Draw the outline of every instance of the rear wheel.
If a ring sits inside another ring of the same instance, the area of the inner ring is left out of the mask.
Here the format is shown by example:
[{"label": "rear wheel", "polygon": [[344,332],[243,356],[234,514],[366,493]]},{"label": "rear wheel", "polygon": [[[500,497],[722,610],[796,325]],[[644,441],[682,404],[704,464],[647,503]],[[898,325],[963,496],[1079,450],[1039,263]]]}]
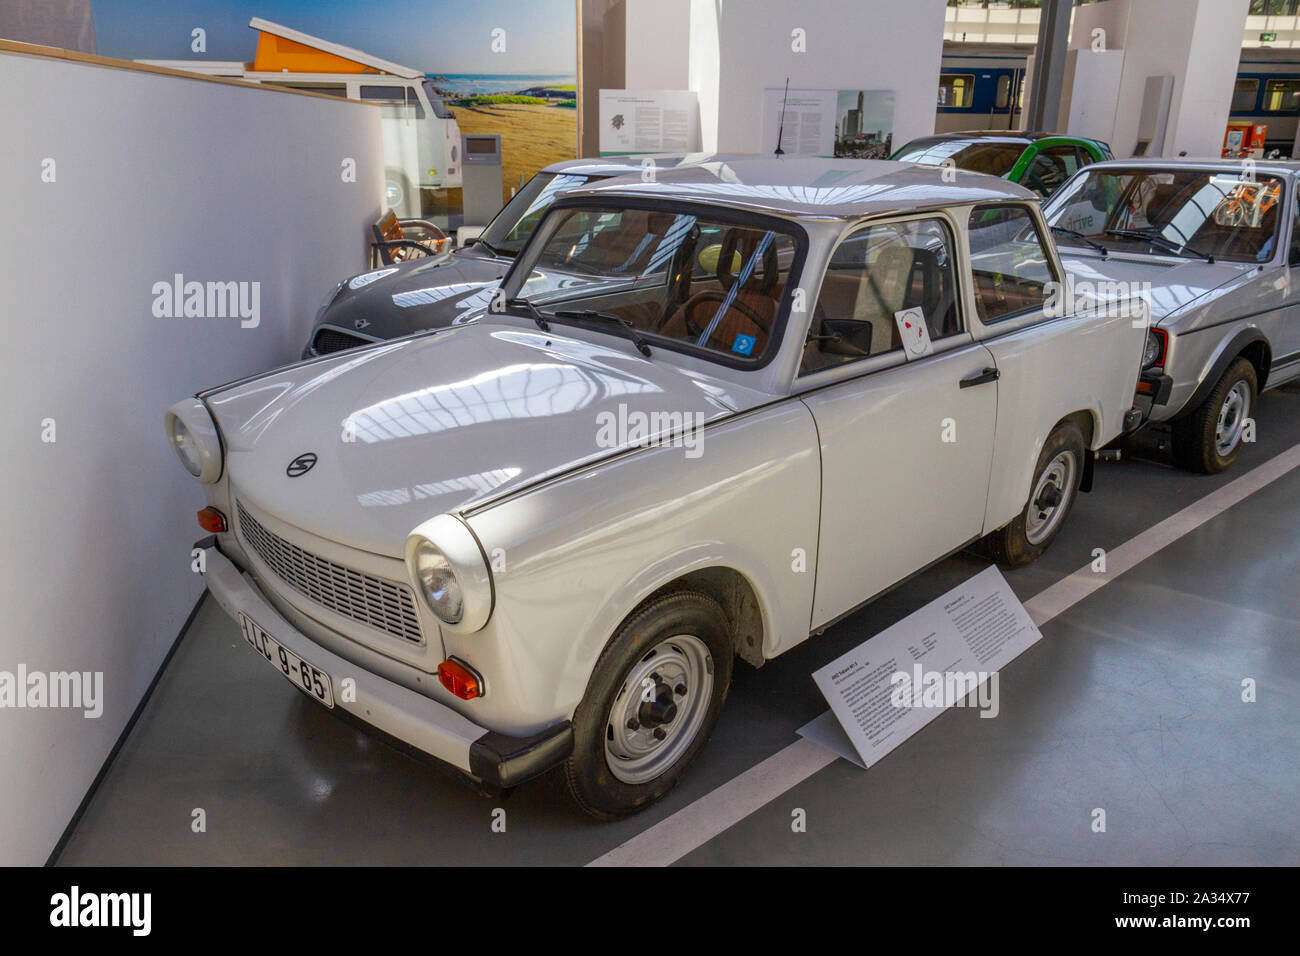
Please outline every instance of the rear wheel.
[{"label": "rear wheel", "polygon": [[1085,451],[1083,436],[1076,425],[1066,422],[1057,426],[1048,437],[1036,465],[1029,499],[1023,511],[1009,524],[987,536],[984,542],[991,557],[1003,566],[1014,567],[1031,563],[1045,551],[1060,531],[1076,498],[1082,474]]},{"label": "rear wheel", "polygon": [[1247,423],[1253,412],[1258,385],[1254,366],[1245,358],[1238,358],[1229,367],[1208,397],[1195,411],[1173,423],[1174,454],[1179,465],[1189,470],[1209,474],[1222,472],[1232,464],[1240,454]]},{"label": "rear wheel", "polygon": [[729,625],[721,607],[706,594],[682,590],[651,600],[624,622],[600,656],[584,697],[574,716],[575,748],[564,769],[570,795],[587,813],[604,820],[638,811],[664,796],[675,785],[704,746],[716,722],[728,690],[734,656]]}]

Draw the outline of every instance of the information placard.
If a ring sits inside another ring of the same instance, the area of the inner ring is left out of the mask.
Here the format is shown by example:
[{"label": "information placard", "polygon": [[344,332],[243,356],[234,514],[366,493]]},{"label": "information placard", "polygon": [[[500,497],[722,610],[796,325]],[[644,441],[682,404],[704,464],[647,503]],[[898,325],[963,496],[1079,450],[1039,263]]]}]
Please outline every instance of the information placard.
[{"label": "information placard", "polygon": [[979,706],[983,716],[997,716],[997,672],[1043,636],[996,566],[991,566],[812,674],[832,710],[798,731],[861,766],[871,766],[951,706]]},{"label": "information placard", "polygon": [[599,148],[601,156],[649,153],[687,153],[700,151],[700,125],[697,93],[690,91],[637,91],[601,89],[599,93]]}]

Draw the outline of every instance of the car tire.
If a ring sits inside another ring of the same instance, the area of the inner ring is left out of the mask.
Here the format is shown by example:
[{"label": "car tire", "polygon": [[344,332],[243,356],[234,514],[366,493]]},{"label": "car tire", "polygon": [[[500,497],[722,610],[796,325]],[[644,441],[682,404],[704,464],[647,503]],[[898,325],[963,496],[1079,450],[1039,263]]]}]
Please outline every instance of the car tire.
[{"label": "car tire", "polygon": [[1246,422],[1254,411],[1258,387],[1257,375],[1253,365],[1245,358],[1238,358],[1231,364],[1210,394],[1194,411],[1172,424],[1174,455],[1179,466],[1191,471],[1208,474],[1219,473],[1230,467],[1240,454]]},{"label": "car tire", "polygon": [[984,538],[985,549],[991,558],[1004,567],[1011,568],[1029,564],[1043,554],[1062,528],[1077,497],[1085,462],[1085,442],[1079,429],[1074,423],[1064,422],[1056,426],[1047,438],[1034,470],[1029,499],[1020,514],[1008,524]]},{"label": "car tire", "polygon": [[734,662],[732,628],[717,601],[697,591],[676,591],[648,600],[621,625],[599,657],[583,699],[573,715],[574,750],[563,766],[570,796],[587,814],[606,821],[634,813],[659,800],[675,786],[708,740],[725,700]]}]

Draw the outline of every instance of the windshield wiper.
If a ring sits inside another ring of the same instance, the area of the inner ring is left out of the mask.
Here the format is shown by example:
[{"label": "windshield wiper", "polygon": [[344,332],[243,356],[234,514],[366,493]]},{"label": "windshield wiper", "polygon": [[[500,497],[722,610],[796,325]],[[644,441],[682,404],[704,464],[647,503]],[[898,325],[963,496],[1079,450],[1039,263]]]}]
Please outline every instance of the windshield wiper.
[{"label": "windshield wiper", "polygon": [[630,322],[616,313],[589,310],[557,310],[552,314],[558,318],[571,318],[589,320],[600,320],[616,324],[633,343],[641,354],[647,357],[651,355],[651,348]]},{"label": "windshield wiper", "polygon": [[1130,238],[1148,242],[1154,245],[1163,247],[1176,254],[1180,254],[1184,251],[1189,252],[1198,257],[1206,259],[1211,265],[1216,261],[1213,255],[1198,250],[1185,243],[1181,245],[1158,234],[1141,230],[1129,229],[1107,229],[1104,234],[1116,236],[1120,238]]},{"label": "windshield wiper", "polygon": [[540,330],[550,332],[550,327],[545,316],[532,302],[524,298],[517,297],[506,300],[504,304],[507,309],[515,309],[523,311],[534,320]]},{"label": "windshield wiper", "polygon": [[1097,250],[1101,253],[1102,258],[1106,258],[1108,254],[1107,248],[1078,231],[1057,225],[1049,227],[1054,234],[1061,234],[1081,241],[1087,245]]}]

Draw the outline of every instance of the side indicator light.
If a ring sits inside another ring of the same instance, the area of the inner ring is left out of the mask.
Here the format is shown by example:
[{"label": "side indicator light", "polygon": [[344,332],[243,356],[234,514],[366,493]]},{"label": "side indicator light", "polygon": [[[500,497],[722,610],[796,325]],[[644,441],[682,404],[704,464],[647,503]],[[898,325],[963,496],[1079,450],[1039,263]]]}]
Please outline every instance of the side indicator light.
[{"label": "side indicator light", "polygon": [[227,531],[227,523],[223,514],[218,510],[210,506],[202,509],[197,512],[198,523],[202,529],[210,533],[223,533]]},{"label": "side indicator light", "polygon": [[457,697],[466,700],[473,699],[482,695],[482,682],[479,676],[466,665],[454,658],[449,658],[438,665],[438,677],[443,686]]}]

